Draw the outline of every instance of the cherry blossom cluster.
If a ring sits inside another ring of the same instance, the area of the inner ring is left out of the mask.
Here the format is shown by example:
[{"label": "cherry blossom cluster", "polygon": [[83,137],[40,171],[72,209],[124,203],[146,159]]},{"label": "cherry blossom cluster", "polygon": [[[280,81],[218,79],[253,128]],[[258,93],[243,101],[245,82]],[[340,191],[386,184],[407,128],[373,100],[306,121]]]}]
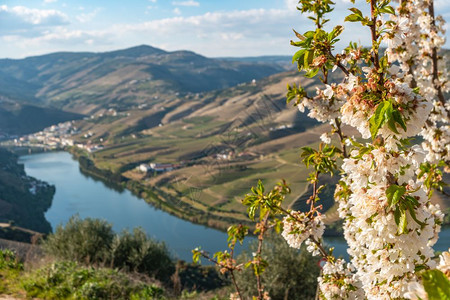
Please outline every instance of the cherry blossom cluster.
[{"label": "cherry blossom cluster", "polygon": [[[360,279],[367,298],[372,299],[390,299],[400,297],[406,292],[411,281],[417,281],[415,274],[415,267],[421,267],[432,268],[436,266],[432,258],[434,254],[432,247],[437,240],[437,236],[443,216],[439,209],[429,202],[426,192],[421,187],[421,183],[413,180],[415,167],[419,164],[423,154],[412,149],[396,152],[388,151],[382,147],[374,147],[368,145],[360,151],[353,150],[350,158],[345,160],[342,167],[347,175],[343,180],[348,188],[352,191],[348,198],[340,202],[339,212],[341,217],[345,219],[344,227],[345,237],[349,246],[348,251],[352,258],[352,263],[357,269],[356,273]],[[395,220],[395,210],[390,206],[386,191],[394,181],[400,186],[404,186],[406,192],[418,202],[417,207],[413,207],[406,215],[406,227],[401,234]],[[414,219],[411,211],[415,214]]]},{"label": "cherry blossom cluster", "polygon": [[[370,0],[370,15],[365,16],[357,7],[350,9],[352,13],[346,17],[346,21],[360,23],[368,28],[372,37],[372,49],[367,49],[352,43],[340,54],[332,55],[334,38],[342,32],[342,26],[324,34],[321,23],[322,11],[332,11],[318,1],[302,0],[302,12],[317,6],[316,31],[297,35],[301,41],[292,44],[303,48],[294,55],[301,69],[306,69],[308,78],[322,71],[323,89],[317,88],[315,97],[309,97],[304,89],[289,89],[288,100],[295,94],[302,100],[297,102],[300,111],[309,110],[310,117],[331,125],[333,130],[320,136],[324,144],[330,144],[332,134],[337,133],[341,142],[343,162],[340,170],[343,175],[335,193],[340,217],[344,219],[344,235],[348,243],[352,266],[345,267],[344,262],[325,255],[319,242],[323,230],[320,219],[309,217],[317,212],[313,202],[310,213],[294,212],[283,220],[283,236],[291,247],[298,248],[305,240],[308,251],[325,256],[326,263],[319,281],[322,296],[327,299],[390,299],[416,296],[425,299],[421,276],[416,270],[439,269],[449,277],[450,254],[444,254],[438,267],[434,259],[433,246],[437,241],[443,216],[439,206],[430,203],[431,189],[437,186],[425,182],[432,176],[439,183],[441,171],[434,171],[443,166],[449,168],[450,156],[450,103],[443,97],[450,90],[444,58],[438,53],[444,44],[444,19],[435,16],[432,0],[417,0],[397,1],[396,7],[390,6],[395,2]],[[341,123],[357,129],[363,139],[370,139],[373,141],[360,143],[354,138],[347,138],[341,129]],[[346,77],[339,83],[328,83],[328,69],[332,72],[340,68]],[[321,170],[322,156],[318,152],[311,161],[316,163],[316,178]],[[425,141],[420,145],[411,146],[407,140],[421,134]],[[316,183],[312,199],[316,201]],[[320,66],[314,63],[319,57],[321,62]],[[388,45],[384,52],[379,45]],[[316,53],[320,53],[313,59],[309,58]],[[427,164],[435,167],[422,168]]]},{"label": "cherry blossom cluster", "polygon": [[282,235],[290,246],[294,248],[299,249],[304,241],[311,237],[318,241],[323,236],[325,226],[322,220],[322,215],[310,216],[312,215],[296,211],[291,211],[290,214],[283,219],[283,228]]},{"label": "cherry blossom cluster", "polygon": [[327,261],[322,269],[322,274],[318,280],[321,293],[325,299],[364,299],[364,293],[361,287],[361,283],[355,274],[354,275],[355,269],[351,264],[347,264],[343,259],[337,259],[335,262]]},{"label": "cherry blossom cluster", "polygon": [[[400,112],[402,119],[406,120],[405,125],[407,129],[405,132],[399,125],[394,125],[398,133],[392,131],[387,122],[379,129],[378,134],[384,138],[387,147],[391,149],[396,149],[397,144],[400,139],[418,134],[421,130],[431,109],[431,104],[419,95],[418,95],[406,84],[392,78],[383,83],[387,93],[386,97],[394,100],[393,106]],[[342,90],[347,93],[347,102],[342,106],[341,113],[341,118],[342,122],[356,128],[361,133],[362,137],[366,139],[371,137],[370,124],[370,120],[374,114],[376,109],[376,105],[367,95],[376,92],[378,88],[377,83],[369,84],[374,81],[373,77],[379,76],[376,69],[363,68],[365,81],[360,80],[353,75],[349,75],[348,79],[348,83],[343,86]]]},{"label": "cherry blossom cluster", "polygon": [[335,84],[330,85],[326,85],[326,88],[322,90],[316,87],[316,96],[312,98],[305,97],[298,106],[299,112],[305,112],[306,107],[309,111],[308,116],[319,121],[320,122],[325,123],[329,122],[339,116],[341,107],[344,103],[342,98],[334,96],[336,88]]},{"label": "cherry blossom cluster", "polygon": [[[432,111],[421,133],[425,140],[422,146],[428,151],[427,162],[436,163],[441,160],[450,162],[450,103],[443,97],[450,90],[444,58],[440,56],[440,51],[445,42],[445,22],[441,16],[434,16],[434,9],[431,0],[416,0],[412,1],[403,1],[399,7],[397,15],[392,15],[389,20],[402,25],[392,29],[387,37],[388,47],[386,51],[391,62],[398,62],[403,73],[401,80],[413,87],[417,87],[422,95],[432,104]],[[401,42],[391,43],[389,38],[393,38]]]}]

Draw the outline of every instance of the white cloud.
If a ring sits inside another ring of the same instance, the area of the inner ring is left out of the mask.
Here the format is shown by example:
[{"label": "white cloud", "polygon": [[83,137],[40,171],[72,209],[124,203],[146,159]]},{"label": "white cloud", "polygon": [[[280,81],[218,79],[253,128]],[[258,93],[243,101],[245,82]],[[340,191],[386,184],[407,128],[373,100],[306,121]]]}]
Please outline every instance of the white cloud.
[{"label": "white cloud", "polygon": [[[25,17],[25,13],[13,13],[12,7],[0,6],[0,20],[4,20],[6,14],[22,21],[11,30],[9,24],[6,32],[0,27],[1,56],[20,57],[27,55],[34,55],[58,51],[108,51],[143,44],[147,44],[170,51],[186,49],[208,56],[251,56],[275,54],[293,54],[297,49],[289,44],[290,39],[295,39],[292,28],[302,32],[315,28],[313,23],[295,9],[296,0],[284,0],[285,5],[280,9],[259,9],[213,12],[187,17],[179,15],[173,17],[143,22],[106,24],[104,28],[78,29],[79,22],[75,22],[68,26],[63,26],[67,21],[67,17],[54,11],[47,11],[47,15],[59,16],[59,23],[46,18],[43,13],[39,13],[40,17]],[[346,23],[344,32],[339,43],[338,51],[349,44],[350,40],[360,42],[367,45],[370,37],[367,30],[361,29],[358,24]],[[339,5],[335,8],[336,13],[327,28],[342,23],[347,12],[347,6],[342,4],[347,0],[338,0]],[[288,8],[288,2],[294,5],[294,9]],[[181,11],[176,7],[175,13]],[[49,24],[60,24],[53,27]]]},{"label": "white cloud", "polygon": [[[3,41],[7,41],[9,47],[14,48],[18,51],[23,51],[25,56],[48,53],[58,51],[86,51],[86,46],[91,46],[91,47],[108,45],[110,48],[111,42],[108,36],[105,36],[106,32],[95,32],[97,31],[88,32],[80,30],[70,30],[60,27],[51,32],[46,32],[40,36],[25,38],[17,36],[6,36],[2,37]],[[47,50],[50,48],[55,49],[51,51]]]},{"label": "white cloud", "polygon": [[[123,48],[140,44],[146,44],[172,51],[183,49],[191,50],[207,56],[234,56],[288,53],[295,50],[289,46],[289,40],[292,36],[291,31],[292,25],[298,22],[299,18],[297,13],[285,10],[276,10],[255,9],[251,10],[224,12],[211,12],[196,16],[184,17],[180,16],[132,24],[119,24],[108,27],[102,30],[72,30],[63,27],[55,28],[37,36],[14,38],[8,37],[8,48],[12,50],[15,46],[22,50],[13,53],[21,53],[21,55],[33,55],[57,51],[102,51]],[[3,46],[2,53],[9,52]]]},{"label": "white cloud", "polygon": [[42,30],[45,28],[64,25],[68,24],[69,22],[67,15],[59,11],[55,10],[32,9],[22,6],[9,7],[6,5],[0,5],[0,20],[5,24],[9,25],[0,27],[0,35],[4,35],[6,34],[11,35],[15,34],[24,35],[36,34],[36,30]]},{"label": "white cloud", "polygon": [[177,15],[181,15],[181,10],[177,7],[173,9],[173,13]]},{"label": "white cloud", "polygon": [[100,10],[98,8],[93,11],[89,13],[83,13],[76,16],[76,19],[81,23],[85,23],[89,22],[93,19],[94,19],[96,15],[97,15]]},{"label": "white cloud", "polygon": [[59,0],[44,0],[44,2],[45,4],[57,2]]},{"label": "white cloud", "polygon": [[291,29],[293,25],[304,19],[296,13],[288,10],[276,10],[255,9],[248,10],[225,12],[209,12],[202,15],[186,17],[181,16],[128,25],[121,25],[111,29],[118,36],[114,39],[130,39],[145,36],[150,37],[145,43],[156,46],[164,46],[165,50],[189,49],[205,55],[212,56],[260,55],[270,53],[290,53],[289,39],[293,36]]},{"label": "white cloud", "polygon": [[28,23],[35,25],[59,25],[67,23],[67,16],[59,11],[53,10],[49,10],[31,9],[23,6],[19,6],[9,7],[6,5],[0,5],[0,13],[3,18],[16,18],[23,22]]},{"label": "white cloud", "polygon": [[285,4],[286,8],[288,8],[290,10],[296,10],[297,5],[298,7],[299,0],[285,0]]},{"label": "white cloud", "polygon": [[197,7],[200,6],[200,3],[196,1],[190,0],[186,1],[176,1],[172,2],[172,5],[183,6]]}]

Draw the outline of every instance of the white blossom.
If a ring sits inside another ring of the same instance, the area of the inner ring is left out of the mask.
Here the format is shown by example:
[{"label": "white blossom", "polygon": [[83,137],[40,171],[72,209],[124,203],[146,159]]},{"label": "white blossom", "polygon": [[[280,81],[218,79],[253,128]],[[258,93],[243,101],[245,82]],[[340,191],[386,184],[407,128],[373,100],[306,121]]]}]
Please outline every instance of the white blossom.
[{"label": "white blossom", "polygon": [[283,220],[283,228],[282,235],[285,239],[289,245],[291,247],[299,249],[304,241],[311,236],[317,240],[321,238],[323,234],[325,226],[323,224],[321,215],[312,217],[304,213],[293,211],[291,213],[293,217],[287,215]]}]

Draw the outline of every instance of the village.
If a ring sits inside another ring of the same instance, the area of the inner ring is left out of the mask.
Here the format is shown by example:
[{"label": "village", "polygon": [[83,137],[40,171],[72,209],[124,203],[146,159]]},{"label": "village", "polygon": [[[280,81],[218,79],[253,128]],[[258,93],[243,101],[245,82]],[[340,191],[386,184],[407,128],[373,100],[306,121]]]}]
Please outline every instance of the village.
[{"label": "village", "polygon": [[78,132],[77,128],[73,125],[73,121],[67,121],[69,122],[60,123],[46,128],[41,131],[32,134],[26,135],[20,137],[16,136],[12,137],[1,142],[0,145],[6,147],[10,146],[23,147],[27,147],[42,148],[46,150],[53,150],[62,149],[67,146],[74,146],[74,142],[71,137]]},{"label": "village", "polygon": [[[94,134],[89,131],[85,133],[81,132],[76,126],[74,121],[65,122],[53,125],[35,133],[22,136],[9,136],[0,141],[0,145],[6,147],[16,147],[26,149],[40,149],[39,151],[47,151],[64,150],[70,147],[75,147],[88,153],[91,154],[106,148],[103,144],[93,143],[90,139]],[[142,163],[135,168],[135,172],[141,173],[147,176],[155,176],[159,174],[179,169],[194,164],[199,163],[196,159],[189,161],[182,161],[171,163],[162,163],[154,162]],[[213,149],[206,150],[202,159],[217,163],[232,162],[255,159],[258,155],[254,153],[246,152],[235,153],[232,151]],[[99,119],[105,116],[103,113],[86,117],[86,119]],[[115,111],[107,111],[105,115],[116,115]],[[82,136],[82,141],[75,136]],[[37,190],[32,187],[32,192]]]}]

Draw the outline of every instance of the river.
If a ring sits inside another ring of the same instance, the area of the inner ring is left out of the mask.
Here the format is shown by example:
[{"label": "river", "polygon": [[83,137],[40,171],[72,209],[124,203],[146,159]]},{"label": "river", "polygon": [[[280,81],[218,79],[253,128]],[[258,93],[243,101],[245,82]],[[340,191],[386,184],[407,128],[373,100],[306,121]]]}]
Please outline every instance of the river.
[{"label": "river", "polygon": [[[78,162],[72,158],[68,152],[48,152],[44,153],[21,156],[19,162],[25,165],[25,170],[27,174],[56,186],[56,191],[51,208],[47,211],[45,216],[54,229],[60,224],[64,224],[76,213],[82,218],[90,217],[103,219],[111,223],[115,231],[119,232],[125,229],[131,230],[136,227],[142,227],[148,235],[160,241],[164,241],[175,257],[191,262],[191,250],[199,246],[211,253],[225,249],[227,237],[226,233],[180,219],[154,207],[137,197],[127,190],[121,192],[111,189],[101,182],[84,175],[79,170]],[[339,238],[328,239],[328,243],[335,247],[335,254],[347,257],[345,240]],[[450,230],[448,228],[441,233],[439,242],[434,249],[442,251],[450,248]]]}]

